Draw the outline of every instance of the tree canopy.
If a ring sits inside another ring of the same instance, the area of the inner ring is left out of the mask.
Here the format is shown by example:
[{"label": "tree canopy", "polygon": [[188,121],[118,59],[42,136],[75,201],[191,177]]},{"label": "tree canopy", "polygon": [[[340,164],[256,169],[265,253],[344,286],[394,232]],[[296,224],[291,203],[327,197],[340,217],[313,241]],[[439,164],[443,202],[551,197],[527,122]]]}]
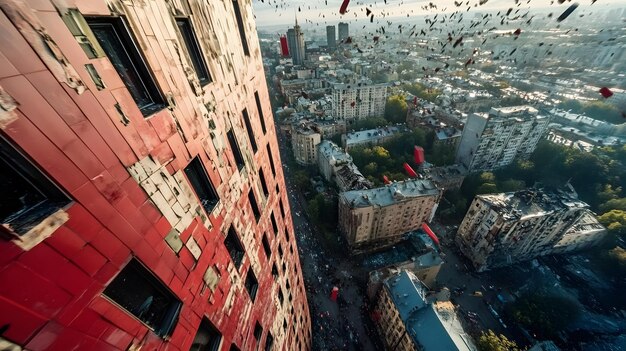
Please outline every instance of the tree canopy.
[{"label": "tree canopy", "polygon": [[482,332],[480,336],[477,344],[479,351],[520,351],[520,349],[514,341],[510,340],[505,336],[501,334],[497,335],[492,330],[488,330],[488,332]]},{"label": "tree canopy", "polygon": [[385,119],[392,123],[403,123],[406,121],[406,117],[408,109],[408,106],[403,95],[393,95],[388,98],[385,107]]},{"label": "tree canopy", "polygon": [[419,83],[415,83],[411,84],[404,84],[400,87],[406,91],[413,95],[425,100],[432,102],[434,102],[439,95],[441,95],[442,91],[438,89],[434,89],[428,88],[423,85]]},{"label": "tree canopy", "polygon": [[581,114],[585,115],[594,119],[616,124],[624,123],[624,119],[621,114],[621,112],[616,106],[601,100],[586,102],[582,102],[577,100],[569,99],[559,103],[559,108],[566,110],[571,110],[572,113]]},{"label": "tree canopy", "polygon": [[567,327],[567,326],[578,318],[580,312],[579,307],[576,302],[565,297],[553,295],[544,295],[533,293],[528,293],[505,306],[505,311],[511,319],[527,328],[540,338],[550,338]]}]

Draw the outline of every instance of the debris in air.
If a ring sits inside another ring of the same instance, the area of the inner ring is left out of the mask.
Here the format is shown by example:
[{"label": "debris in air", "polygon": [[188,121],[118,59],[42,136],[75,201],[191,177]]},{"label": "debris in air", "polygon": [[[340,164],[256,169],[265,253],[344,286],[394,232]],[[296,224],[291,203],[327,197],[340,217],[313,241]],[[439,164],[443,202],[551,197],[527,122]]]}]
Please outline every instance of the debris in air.
[{"label": "debris in air", "polygon": [[566,19],[579,5],[578,3],[575,3],[571,5],[557,18],[557,22],[560,22]]}]

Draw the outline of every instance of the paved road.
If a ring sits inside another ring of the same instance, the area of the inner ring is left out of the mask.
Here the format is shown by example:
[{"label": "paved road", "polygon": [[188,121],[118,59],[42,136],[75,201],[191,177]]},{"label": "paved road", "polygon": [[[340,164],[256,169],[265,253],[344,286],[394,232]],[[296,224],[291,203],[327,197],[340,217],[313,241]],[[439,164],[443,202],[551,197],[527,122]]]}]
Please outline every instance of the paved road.
[{"label": "paved road", "polygon": [[[325,246],[314,227],[308,220],[302,206],[305,202],[302,194],[293,186],[290,167],[283,167],[289,195],[289,199],[303,272],[311,314],[313,342],[312,350],[376,350],[377,336],[370,336],[371,323],[368,319],[365,297],[365,273],[361,268],[354,265],[349,258],[331,250]],[[282,136],[279,136],[279,146],[282,160],[289,159],[291,155]],[[334,285],[339,287],[339,297],[337,302],[330,300],[330,292]]]}]

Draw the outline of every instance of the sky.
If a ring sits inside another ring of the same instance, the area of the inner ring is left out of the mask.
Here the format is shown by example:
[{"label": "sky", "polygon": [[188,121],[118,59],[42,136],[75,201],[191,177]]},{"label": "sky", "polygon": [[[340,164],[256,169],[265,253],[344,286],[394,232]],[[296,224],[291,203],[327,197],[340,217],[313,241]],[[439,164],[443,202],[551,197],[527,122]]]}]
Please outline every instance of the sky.
[{"label": "sky", "polygon": [[[335,24],[341,21],[352,23],[356,20],[363,23],[369,22],[365,12],[366,7],[370,9],[375,16],[374,22],[378,20],[384,21],[399,17],[432,15],[444,12],[451,12],[459,10],[465,12],[470,5],[469,13],[475,12],[496,11],[510,8],[528,10],[537,10],[547,8],[553,8],[555,14],[560,13],[576,1],[569,0],[560,5],[557,0],[519,0],[519,8],[514,0],[489,0],[482,6],[474,7],[474,4],[478,4],[479,0],[469,0],[469,5],[465,5],[468,0],[460,1],[464,4],[458,7],[453,3],[457,0],[386,0],[370,0],[350,1],[347,14],[339,15],[339,9],[343,0],[252,0],[258,28],[280,25],[292,25],[297,14],[300,25],[304,27],[308,25],[317,25],[322,26]],[[580,0],[577,12],[590,12],[608,9],[620,4],[626,6],[626,0],[599,0],[591,6],[591,0]],[[437,9],[422,9],[430,3],[436,4]]]}]

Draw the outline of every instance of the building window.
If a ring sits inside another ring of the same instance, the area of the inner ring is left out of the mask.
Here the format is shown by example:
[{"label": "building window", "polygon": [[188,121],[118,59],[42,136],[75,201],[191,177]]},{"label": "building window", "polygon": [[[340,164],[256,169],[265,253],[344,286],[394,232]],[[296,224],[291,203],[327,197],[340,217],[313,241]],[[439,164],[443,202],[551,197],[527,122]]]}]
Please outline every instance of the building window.
[{"label": "building window", "polygon": [[239,171],[244,168],[245,164],[245,162],[238,144],[236,139],[232,127],[231,130],[227,132],[227,136],[231,150],[232,150],[233,154],[237,167]]},{"label": "building window", "polygon": [[265,135],[266,133],[266,128],[265,121],[262,109],[262,107],[258,91],[254,92],[255,100],[259,116],[263,134]]},{"label": "building window", "polygon": [[264,249],[268,261],[271,256],[271,248],[266,234],[264,232],[262,240],[262,245]]},{"label": "building window", "polygon": [[205,85],[211,82],[211,78],[206,65],[191,23],[188,18],[176,18],[176,22],[193,65],[201,85]]},{"label": "building window", "polygon": [[71,200],[15,148],[0,135],[0,186],[2,190],[2,198],[0,202],[0,225],[8,228],[14,233],[20,236],[25,234],[47,217],[71,202]]},{"label": "building window", "polygon": [[268,330],[268,333],[266,337],[265,350],[266,351],[270,351],[272,348],[274,340],[272,335]]},{"label": "building window", "polygon": [[242,113],[247,132],[251,145],[253,152],[256,153],[258,149],[258,147],[255,138],[253,129],[251,124],[249,115],[246,108],[242,109]]},{"label": "building window", "polygon": [[279,244],[278,249],[279,256],[282,260],[283,253],[282,244]]},{"label": "building window", "polygon": [[278,287],[278,297],[281,307],[284,301],[284,295],[282,291],[282,288],[280,287]]},{"label": "building window", "polygon": [[185,169],[185,173],[197,195],[203,208],[209,213],[214,209],[218,202],[219,198],[207,174],[199,156],[196,156],[188,165]]},{"label": "building window", "polygon": [[[274,176],[276,175],[275,170],[274,161],[272,155],[270,144],[268,142],[266,149],[267,147],[267,151],[272,174]],[[278,185],[277,186],[278,188]]]},{"label": "building window", "polygon": [[248,292],[251,299],[254,302],[256,295],[258,287],[258,282],[253,272],[252,267],[250,267],[247,274],[245,282],[245,287]]},{"label": "building window", "polygon": [[235,344],[231,344],[231,348],[230,346],[229,351],[240,351],[240,350]]},{"label": "building window", "polygon": [[272,275],[275,281],[277,279],[279,275],[278,270],[275,263],[273,263],[272,268]]},{"label": "building window", "polygon": [[150,327],[156,334],[162,337],[170,335],[178,316],[182,304],[171,291],[136,259],[132,259],[113,280],[104,291],[103,294],[118,305]]},{"label": "building window", "polygon": [[262,331],[263,331],[262,327],[258,321],[255,324],[254,333],[253,331],[254,338],[258,341],[256,342],[260,341],[261,335],[262,337]]},{"label": "building window", "polygon": [[281,214],[281,215],[284,220],[285,216],[285,213],[283,204],[283,200],[281,198],[279,201],[279,207]]},{"label": "building window", "polygon": [[245,252],[243,247],[234,228],[231,226],[228,231],[224,244],[228,251],[233,262],[238,269],[240,268]]},{"label": "building window", "polygon": [[276,234],[278,233],[278,229],[277,224],[275,217],[274,212],[272,212],[270,218],[271,216],[271,221],[274,232]]},{"label": "building window", "polygon": [[220,346],[222,335],[213,325],[207,318],[203,318],[200,325],[196,335],[191,346],[190,351],[218,351]]},{"label": "building window", "polygon": [[248,45],[245,31],[243,19],[241,13],[241,11],[238,0],[233,0],[233,3],[234,11],[238,27],[240,37],[242,44],[243,51],[246,56],[249,56],[250,54]]},{"label": "building window", "polygon": [[157,86],[155,81],[132,36],[124,20],[120,17],[95,17],[86,19],[94,35],[113,66],[120,76],[143,115],[147,116],[165,107],[165,101]]},{"label": "building window", "polygon": [[250,190],[248,194],[248,198],[254,215],[257,223],[261,216],[261,215],[255,196],[252,190]]},{"label": "building window", "polygon": [[259,170],[259,176],[261,183],[263,192],[266,197],[269,196],[269,192],[264,174],[264,173],[261,167]]}]

